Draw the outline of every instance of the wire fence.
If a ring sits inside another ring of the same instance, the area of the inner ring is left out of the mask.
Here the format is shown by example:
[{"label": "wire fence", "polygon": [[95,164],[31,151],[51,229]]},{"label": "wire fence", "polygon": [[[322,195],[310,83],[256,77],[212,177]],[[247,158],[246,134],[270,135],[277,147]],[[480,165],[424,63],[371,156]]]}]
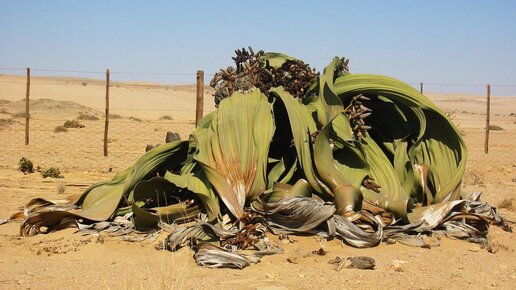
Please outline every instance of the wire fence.
[{"label": "wire fence", "polygon": [[[197,73],[152,72],[110,72],[110,82],[106,87],[105,71],[30,69],[39,76],[30,78],[29,125],[29,145],[25,145],[27,80],[25,75],[26,69],[14,68],[0,68],[0,145],[2,152],[0,159],[0,167],[16,168],[21,157],[28,158],[41,167],[58,167],[64,171],[120,171],[133,164],[149,144],[155,145],[164,143],[167,132],[177,133],[185,141],[194,128],[199,110],[205,114],[214,110],[210,88],[204,86],[204,80],[196,85],[167,85],[162,83],[130,82],[124,79],[128,74],[137,78],[148,76],[170,77],[181,76],[190,78],[193,84],[200,78]],[[487,86],[483,84],[409,83],[416,89],[422,91],[454,121],[463,135],[469,150],[468,170],[465,183],[492,182],[516,182],[511,176],[511,170],[516,170],[516,151],[513,144],[516,139],[516,97],[490,96],[489,131],[489,153],[485,153],[486,148]],[[486,179],[478,174],[479,168],[501,172],[500,177]],[[451,87],[468,90],[469,94],[445,94]],[[498,88],[516,87],[509,84],[490,85],[495,93]],[[106,88],[109,89],[109,110],[106,116]],[[201,107],[197,101],[200,95],[206,100]],[[105,136],[106,118],[110,122]],[[78,75],[82,78],[73,78],[68,75]],[[109,154],[104,155],[106,146]],[[64,74],[58,77],[53,73]],[[97,78],[84,78],[92,75]]]},{"label": "wire fence", "polygon": [[[516,153],[514,143],[516,139],[516,96],[499,96],[498,91],[507,92],[506,88],[516,87],[516,85],[502,84],[457,84],[435,83],[424,83],[423,87],[427,96],[450,117],[460,130],[468,149],[468,158],[466,172],[463,185],[471,187],[467,190],[483,190],[487,188],[491,191],[503,191],[504,196],[515,189],[516,180],[514,172],[516,168]],[[412,84],[416,89],[421,90],[421,83],[417,84]],[[456,92],[451,94],[441,93],[450,91]],[[469,93],[456,93],[464,90]],[[431,92],[441,92],[436,94]]]},{"label": "wire fence", "polygon": [[[177,133],[183,140],[188,139],[190,132],[195,128],[196,114],[199,110],[196,103],[198,88],[194,85],[166,85],[158,83],[127,82],[116,77],[125,74],[145,75],[158,74],[166,76],[181,75],[191,76],[191,83],[195,83],[197,74],[110,72],[111,79],[107,87],[105,79],[100,79],[106,72],[75,70],[56,70],[30,69],[31,77],[0,74],[0,144],[3,153],[0,159],[0,167],[17,167],[21,157],[30,158],[36,166],[47,167],[57,167],[64,171],[120,171],[133,164],[136,159],[144,153],[148,144],[155,145],[164,143],[167,132]],[[81,74],[81,79],[67,76],[47,76],[53,72],[72,74]],[[0,68],[0,73],[4,71],[19,71],[23,73],[27,69]],[[85,78],[82,74],[96,74],[98,78]],[[202,110],[206,112],[214,110],[210,103]],[[211,91],[206,87],[204,95],[210,95]],[[109,104],[109,110],[106,116],[106,100]],[[41,73],[48,74],[44,75],[33,76]],[[103,154],[106,147],[108,154]],[[29,127],[25,128],[28,120]],[[27,106],[27,93],[29,101]]]}]

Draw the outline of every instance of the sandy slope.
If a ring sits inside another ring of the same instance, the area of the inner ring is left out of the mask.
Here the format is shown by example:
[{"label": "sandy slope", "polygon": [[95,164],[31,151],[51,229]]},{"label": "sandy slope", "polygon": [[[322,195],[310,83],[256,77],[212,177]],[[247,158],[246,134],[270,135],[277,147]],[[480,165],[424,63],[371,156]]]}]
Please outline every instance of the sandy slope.
[{"label": "sandy slope", "polygon": [[[390,245],[383,244],[375,248],[357,249],[341,245],[337,240],[319,243],[312,237],[295,237],[296,243],[286,245],[284,254],[264,258],[261,263],[242,270],[211,270],[195,266],[191,253],[187,248],[175,253],[154,250],[154,245],[124,242],[106,236],[102,240],[74,235],[72,230],[28,238],[18,237],[19,224],[0,225],[0,289],[234,289],[351,289],[356,288],[463,289],[495,288],[512,289],[516,283],[516,245],[514,235],[494,227],[490,233],[497,252],[493,254],[470,243],[442,238],[440,247],[429,249],[412,248],[398,244]],[[109,158],[102,157],[101,146],[103,121],[83,121],[87,127],[54,134],[53,128],[67,119],[75,117],[79,112],[102,115],[104,88],[102,83],[91,80],[64,78],[33,78],[34,130],[31,134],[32,146],[23,146],[23,119],[12,116],[23,109],[22,103],[12,103],[24,97],[23,78],[3,75],[0,79],[0,98],[10,102],[0,102],[0,118],[12,122],[0,124],[0,196],[2,200],[0,218],[5,218],[23,204],[35,197],[58,199],[66,195],[80,193],[91,183],[112,178],[114,173],[107,170],[110,166],[116,172],[131,164],[143,150],[145,144],[162,142],[166,130],[177,130],[184,139],[193,128],[193,113],[183,110],[193,110],[195,102],[194,86],[167,86],[119,84],[112,88],[114,112],[124,117],[113,121]],[[490,154],[483,154],[485,117],[483,97],[466,96],[429,95],[436,104],[451,114],[464,135],[470,154],[464,186],[464,191],[484,191],[486,200],[497,206],[505,199],[513,202],[499,211],[510,220],[516,221],[516,154],[514,144],[516,131],[516,105],[516,98],[493,98],[492,122],[505,130],[491,132]],[[372,271],[348,270],[335,271],[327,262],[336,256],[346,256],[366,255],[377,259],[377,269]],[[17,161],[22,155],[30,158],[39,166],[60,166],[66,178],[58,180],[44,180],[39,174],[25,175],[15,170]],[[311,255],[322,245],[329,253],[325,256]],[[57,195],[57,188],[61,184],[66,186],[65,195]],[[157,120],[165,114],[173,115],[174,120]],[[206,97],[206,110],[213,109],[210,97]],[[393,263],[399,263],[403,271],[395,271]],[[287,262],[287,258],[297,258],[297,264]],[[139,122],[127,118],[132,116],[143,119]]]}]

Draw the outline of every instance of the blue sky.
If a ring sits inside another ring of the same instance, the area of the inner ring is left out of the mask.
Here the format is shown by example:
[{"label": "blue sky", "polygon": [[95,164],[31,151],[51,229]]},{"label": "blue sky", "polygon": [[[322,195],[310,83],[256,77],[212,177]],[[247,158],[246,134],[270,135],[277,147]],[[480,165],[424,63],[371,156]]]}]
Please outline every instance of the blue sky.
[{"label": "blue sky", "polygon": [[[192,73],[201,68],[208,74],[232,64],[233,49],[250,45],[254,48],[282,52],[298,57],[320,70],[336,55],[350,58],[351,72],[385,74],[409,82],[482,84],[486,83],[515,85],[511,87],[493,87],[493,93],[500,95],[516,95],[516,5],[515,1],[282,1],[42,1],[0,1],[0,67],[25,67],[74,70],[102,71],[108,67],[114,72],[159,72]],[[114,75],[113,78],[121,80],[133,79],[174,83],[189,83],[195,81],[193,76]],[[458,91],[484,94],[484,87],[428,87],[428,91]]]}]

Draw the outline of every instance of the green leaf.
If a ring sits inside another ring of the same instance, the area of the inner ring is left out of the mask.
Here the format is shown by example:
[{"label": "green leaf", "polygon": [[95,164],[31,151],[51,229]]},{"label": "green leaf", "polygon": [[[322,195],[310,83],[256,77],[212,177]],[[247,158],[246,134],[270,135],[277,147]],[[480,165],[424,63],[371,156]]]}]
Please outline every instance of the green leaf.
[{"label": "green leaf", "polygon": [[280,53],[269,52],[264,55],[264,59],[268,62],[271,67],[279,68],[280,67],[287,61],[292,61],[296,60],[296,58]]},{"label": "green leaf", "polygon": [[[404,193],[405,197],[409,194],[417,201],[425,201],[435,203],[455,199],[460,196],[460,186],[465,167],[467,152],[463,139],[457,129],[441,110],[436,107],[431,101],[411,87],[397,80],[388,77],[373,75],[356,75],[348,74],[338,78],[335,82],[335,92],[344,100],[358,94],[376,97],[381,100],[392,102],[398,112],[391,110],[386,111],[374,110],[372,116],[380,123],[388,124],[386,133],[379,132],[381,128],[377,130],[373,127],[371,135],[375,138],[385,141],[382,145],[384,152],[391,152],[395,168],[398,178],[403,184],[403,188],[415,190],[420,187],[416,192]],[[409,126],[403,129],[404,123],[399,121],[389,123],[389,118],[396,118],[396,114],[404,118]],[[404,139],[400,132],[411,134],[412,140]],[[426,174],[421,174],[421,168],[428,169],[428,177],[425,181]],[[396,138],[386,141],[387,133]],[[412,167],[420,169],[415,173]],[[407,166],[408,161],[411,166]]]},{"label": "green leaf", "polygon": [[235,93],[230,97],[222,101],[218,109],[214,114],[210,128],[196,130],[193,135],[198,145],[195,158],[201,165],[208,179],[216,190],[224,203],[233,215],[238,218],[242,215],[245,202],[250,201],[266,190],[266,171],[269,148],[275,128],[272,110],[272,104],[268,102],[267,97],[257,90],[247,93]]},{"label": "green leaf", "polygon": [[123,196],[127,198],[137,182],[154,176],[160,166],[168,168],[179,168],[185,160],[188,147],[188,142],[184,141],[178,141],[161,145],[146,153],[137,161],[133,167],[128,169],[115,177],[112,181],[95,184],[84,192],[77,204],[81,206],[81,210],[76,212],[79,215],[90,220],[100,221],[109,219],[116,211]]},{"label": "green leaf", "polygon": [[338,67],[342,59],[336,58],[325,68],[320,78],[319,87],[320,90],[319,97],[314,104],[317,109],[317,117],[322,128],[315,140],[314,149],[314,159],[317,170],[320,177],[331,190],[334,196],[334,200],[339,214],[359,210],[361,206],[362,199],[362,195],[358,188],[352,185],[362,181],[363,177],[363,168],[344,173],[339,163],[334,159],[332,145],[330,142],[331,132],[333,132],[332,122],[343,113],[344,108],[342,103],[334,91],[333,83],[335,74],[335,68]]},{"label": "green leaf", "polygon": [[275,183],[273,187],[271,192],[266,195],[263,200],[268,203],[276,202],[286,198],[295,196],[296,197],[311,197],[311,192],[309,183],[304,179],[300,179],[293,185],[282,183]]}]

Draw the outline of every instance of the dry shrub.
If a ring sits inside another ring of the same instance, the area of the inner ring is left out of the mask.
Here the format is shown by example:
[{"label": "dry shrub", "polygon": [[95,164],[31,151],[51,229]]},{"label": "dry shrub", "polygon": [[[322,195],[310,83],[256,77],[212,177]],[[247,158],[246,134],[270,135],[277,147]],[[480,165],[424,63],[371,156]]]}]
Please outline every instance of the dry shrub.
[{"label": "dry shrub", "polygon": [[122,119],[123,117],[121,115],[115,114],[109,114],[109,118],[112,119]]},{"label": "dry shrub", "polygon": [[163,115],[165,116],[160,117],[159,120],[173,120],[173,118],[172,117],[168,115]]},{"label": "dry shrub", "polygon": [[503,131],[504,129],[502,127],[495,125],[489,125],[489,130],[496,131]]},{"label": "dry shrub", "polygon": [[66,132],[69,130],[63,126],[56,126],[53,131],[56,133],[62,132]]},{"label": "dry shrub", "polygon": [[53,167],[51,167],[47,169],[42,169],[40,172],[44,179],[45,178],[61,178],[65,177],[61,175],[59,168]]},{"label": "dry shrub", "polygon": [[16,122],[12,119],[0,119],[0,128],[8,126],[13,124]]},{"label": "dry shrub", "polygon": [[84,128],[85,126],[80,123],[76,120],[66,120],[63,126],[65,128]]},{"label": "dry shrub", "polygon": [[99,118],[97,116],[85,114],[83,113],[79,113],[79,115],[77,117],[78,120],[82,120],[93,121],[99,120]]},{"label": "dry shrub", "polygon": [[19,162],[19,165],[18,170],[22,171],[24,174],[33,173],[34,171],[33,164],[31,160],[24,157],[22,157]]},{"label": "dry shrub", "polygon": [[25,118],[26,115],[25,112],[17,112],[12,115],[14,118]]}]

